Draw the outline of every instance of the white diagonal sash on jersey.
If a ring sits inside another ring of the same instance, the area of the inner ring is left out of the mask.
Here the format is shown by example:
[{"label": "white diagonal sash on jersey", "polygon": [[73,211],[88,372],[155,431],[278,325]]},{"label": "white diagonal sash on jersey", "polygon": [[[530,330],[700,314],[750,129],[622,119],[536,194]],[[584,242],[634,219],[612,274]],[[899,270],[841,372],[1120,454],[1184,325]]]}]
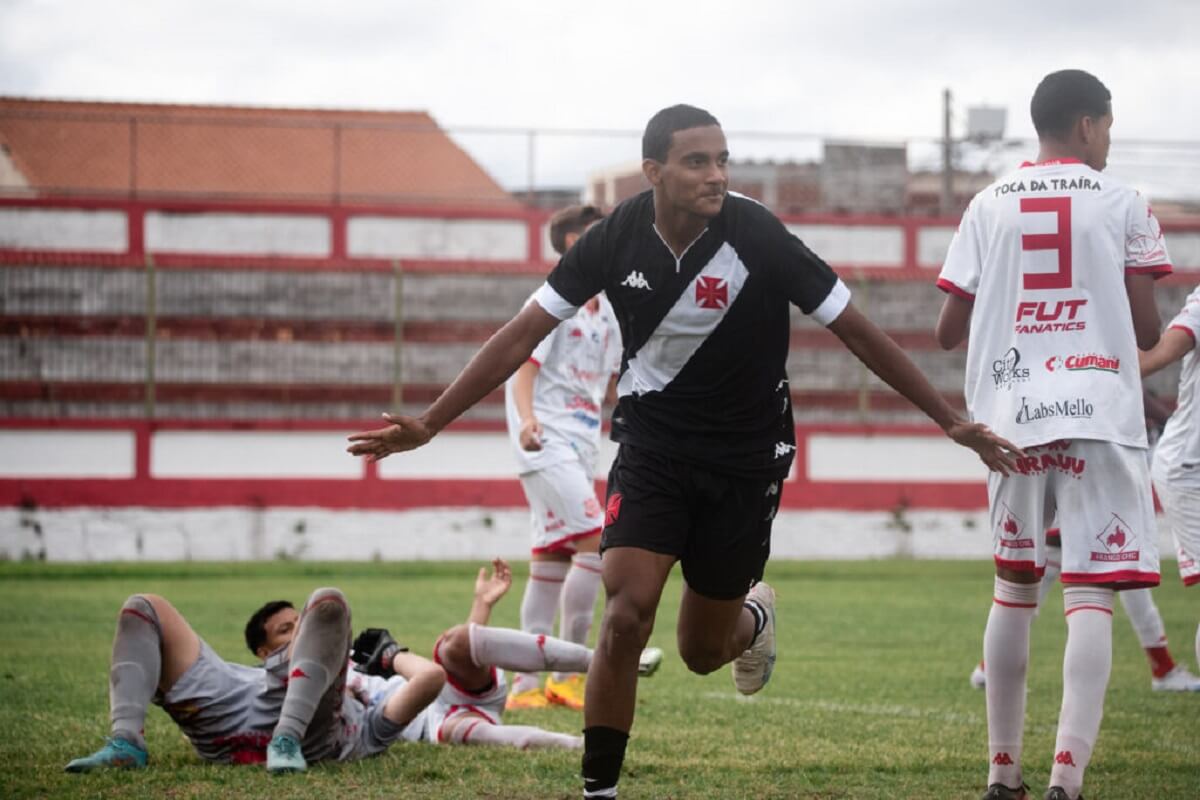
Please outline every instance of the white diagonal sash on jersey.
[{"label": "white diagonal sash on jersey", "polygon": [[[689,284],[634,357],[630,358],[618,384],[618,396],[639,395],[652,391],[661,391],[676,377],[697,350],[722,321],[739,295],[748,275],[748,271],[732,246],[726,242]],[[711,304],[702,308],[697,298],[697,286],[706,278],[705,291],[719,292],[723,289],[723,296],[713,296],[706,301]]]}]

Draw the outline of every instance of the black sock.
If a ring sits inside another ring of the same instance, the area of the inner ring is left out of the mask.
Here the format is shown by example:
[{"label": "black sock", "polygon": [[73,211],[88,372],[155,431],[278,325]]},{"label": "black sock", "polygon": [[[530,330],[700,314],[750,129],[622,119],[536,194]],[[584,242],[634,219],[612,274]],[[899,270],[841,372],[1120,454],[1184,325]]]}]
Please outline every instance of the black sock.
[{"label": "black sock", "polygon": [[754,632],[747,649],[752,646],[765,627],[767,620],[767,616],[765,611],[758,602],[751,600],[744,601],[744,607],[750,610],[754,618],[755,622]]},{"label": "black sock", "polygon": [[614,798],[629,736],[628,733],[609,727],[595,726],[584,729],[584,753],[582,759],[582,773],[584,780],[584,798]]}]

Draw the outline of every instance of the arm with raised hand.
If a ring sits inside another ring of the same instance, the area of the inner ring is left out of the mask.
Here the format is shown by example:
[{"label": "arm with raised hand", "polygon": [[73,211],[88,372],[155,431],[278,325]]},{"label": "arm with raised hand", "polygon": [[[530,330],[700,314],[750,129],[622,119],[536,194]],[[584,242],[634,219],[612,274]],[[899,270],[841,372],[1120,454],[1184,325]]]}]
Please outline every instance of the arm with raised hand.
[{"label": "arm with raised hand", "polygon": [[560,323],[558,319],[544,310],[535,302],[531,302],[488,340],[451,384],[424,413],[416,417],[384,413],[384,418],[389,424],[383,428],[355,433],[348,438],[351,444],[347,449],[352,454],[365,456],[371,461],[378,461],[393,453],[412,450],[424,445],[447,425],[504,382],[530,355],[539,342]]}]

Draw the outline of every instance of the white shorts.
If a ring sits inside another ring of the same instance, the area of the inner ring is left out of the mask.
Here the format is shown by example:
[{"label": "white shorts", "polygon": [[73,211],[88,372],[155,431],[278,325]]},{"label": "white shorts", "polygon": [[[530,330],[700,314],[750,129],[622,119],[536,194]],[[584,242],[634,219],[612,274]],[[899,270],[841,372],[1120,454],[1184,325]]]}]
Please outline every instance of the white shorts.
[{"label": "white shorts", "polygon": [[[460,716],[471,715],[479,717],[481,723],[500,724],[507,699],[508,689],[504,671],[492,666],[490,670],[491,682],[483,691],[475,692],[459,684],[449,673],[443,687],[436,699],[421,713],[424,720],[424,740],[434,743],[445,743],[445,727],[447,722]],[[441,639],[434,646],[433,661],[442,664],[439,653]]]},{"label": "white shorts", "polygon": [[1129,589],[1158,585],[1159,565],[1150,477],[1143,450],[1105,441],[1077,439],[1024,448],[1027,457],[1018,460],[1018,472],[1005,477],[993,472],[988,479],[990,518],[994,539],[994,558],[998,567],[1043,574],[1046,559],[1046,533],[1057,511],[1062,547],[1062,583],[1067,584],[1113,583]]},{"label": "white shorts", "polygon": [[521,475],[520,480],[531,510],[533,541],[531,552],[535,554],[551,552],[572,553],[575,549],[574,541],[601,533],[604,519],[604,510],[596,495],[591,472],[581,460],[573,459],[556,463],[542,469]]},{"label": "white shorts", "polygon": [[1154,485],[1164,509],[1165,515],[1176,545],[1179,571],[1183,583],[1188,586],[1200,584],[1200,489],[1174,486],[1156,474],[1154,481]]}]

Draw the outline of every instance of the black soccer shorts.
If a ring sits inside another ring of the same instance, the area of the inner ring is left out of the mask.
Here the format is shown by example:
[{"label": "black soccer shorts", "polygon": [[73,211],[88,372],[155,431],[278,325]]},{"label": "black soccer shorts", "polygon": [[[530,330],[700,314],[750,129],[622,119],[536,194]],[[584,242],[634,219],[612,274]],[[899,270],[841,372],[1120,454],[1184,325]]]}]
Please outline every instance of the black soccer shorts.
[{"label": "black soccer shorts", "polygon": [[781,481],[749,478],[726,475],[646,449],[622,443],[609,474],[605,525],[601,541],[601,551],[614,547],[633,547],[678,557],[689,588],[710,599],[731,599],[743,596],[762,576],[769,555],[772,524],[781,498]]}]

